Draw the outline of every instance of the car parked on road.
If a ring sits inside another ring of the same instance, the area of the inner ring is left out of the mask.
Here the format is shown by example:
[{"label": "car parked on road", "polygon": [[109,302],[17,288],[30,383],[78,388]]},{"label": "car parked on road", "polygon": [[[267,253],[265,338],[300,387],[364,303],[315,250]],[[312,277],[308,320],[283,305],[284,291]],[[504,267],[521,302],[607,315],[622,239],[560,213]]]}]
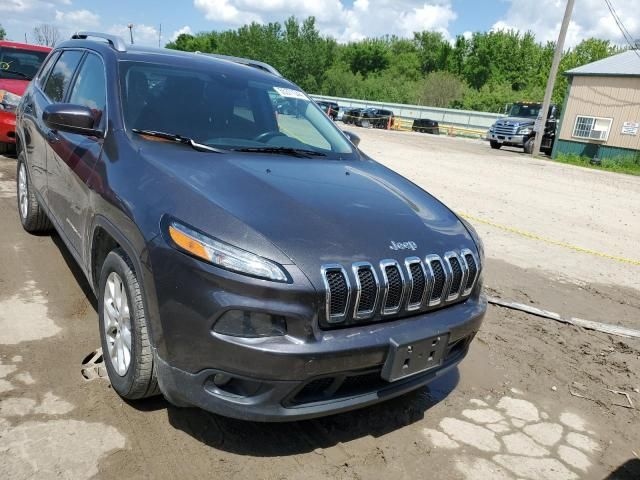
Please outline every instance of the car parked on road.
[{"label": "car parked on road", "polygon": [[428,119],[414,119],[412,126],[412,130],[418,132],[439,135],[440,131],[439,130],[439,124],[437,121]]},{"label": "car parked on road", "polygon": [[393,127],[395,119],[394,114],[391,110],[372,108],[367,108],[362,113],[359,119],[354,123],[357,125],[363,127],[372,128],[389,129]]},{"label": "car parked on road", "polygon": [[[424,190],[370,158],[357,148],[358,137],[341,132],[300,88],[275,73],[235,60],[127,45],[117,36],[82,32],[57,46],[23,95],[18,110],[17,173],[18,213],[25,231],[36,233],[56,230],[97,296],[99,329],[105,365],[113,389],[124,398],[134,400],[161,393],[176,406],[196,406],[222,415],[261,421],[280,421],[315,417],[369,405],[417,389],[454,368],[464,358],[486,312],[486,300],[482,293],[483,245],[473,228]],[[275,98],[287,99],[294,113],[277,113]]]},{"label": "car parked on road", "polygon": [[335,102],[326,101],[322,101],[318,100],[316,103],[332,120],[336,121],[338,117],[340,109],[338,104]]},{"label": "car parked on road", "polygon": [[30,81],[36,73],[51,49],[47,47],[7,41],[0,41],[0,154],[5,153],[13,149],[15,144],[15,111],[21,97]]},{"label": "car parked on road", "polygon": [[342,118],[342,122],[346,124],[357,124],[361,118],[364,108],[352,108],[344,111]]}]

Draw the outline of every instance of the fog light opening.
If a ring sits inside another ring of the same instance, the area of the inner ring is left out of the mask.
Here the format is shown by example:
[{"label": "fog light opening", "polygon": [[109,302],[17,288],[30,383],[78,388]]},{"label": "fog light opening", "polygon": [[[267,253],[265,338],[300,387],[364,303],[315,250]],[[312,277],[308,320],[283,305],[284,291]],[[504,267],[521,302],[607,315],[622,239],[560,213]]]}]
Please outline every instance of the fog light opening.
[{"label": "fog light opening", "polygon": [[286,321],[284,317],[261,312],[235,310],[231,310],[224,313],[216,322],[213,329],[217,333],[232,336],[251,338],[255,338],[279,336],[283,336],[287,334],[287,328]]}]

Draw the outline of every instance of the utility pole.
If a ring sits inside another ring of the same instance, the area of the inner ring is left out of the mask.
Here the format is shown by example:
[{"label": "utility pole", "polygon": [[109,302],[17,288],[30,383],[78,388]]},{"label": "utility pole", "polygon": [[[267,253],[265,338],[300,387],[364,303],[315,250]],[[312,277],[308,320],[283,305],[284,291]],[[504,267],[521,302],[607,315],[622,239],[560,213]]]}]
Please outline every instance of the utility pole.
[{"label": "utility pole", "polygon": [[133,26],[135,26],[131,23],[126,26],[129,28],[130,32],[130,42],[133,46],[134,43],[133,36]]},{"label": "utility pole", "polygon": [[541,114],[542,117],[539,126],[539,131],[536,132],[533,153],[533,155],[539,155],[543,135],[546,127],[551,99],[560,61],[562,56],[564,44],[574,4],[574,0],[567,0],[567,4],[562,24],[560,30],[548,79]]},{"label": "utility pole", "polygon": [[162,29],[162,24],[160,22],[159,26],[158,43],[158,47],[161,48]]}]

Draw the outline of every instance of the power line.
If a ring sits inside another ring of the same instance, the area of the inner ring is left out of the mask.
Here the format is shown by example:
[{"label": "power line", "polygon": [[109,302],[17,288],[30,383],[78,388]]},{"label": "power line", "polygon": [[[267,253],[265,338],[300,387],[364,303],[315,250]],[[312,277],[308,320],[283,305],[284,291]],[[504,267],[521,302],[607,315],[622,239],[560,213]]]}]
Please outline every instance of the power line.
[{"label": "power line", "polygon": [[610,12],[615,22],[622,34],[625,40],[630,47],[633,52],[640,58],[640,54],[637,49],[633,38],[616,12],[615,8],[610,0],[604,0],[606,5]]}]

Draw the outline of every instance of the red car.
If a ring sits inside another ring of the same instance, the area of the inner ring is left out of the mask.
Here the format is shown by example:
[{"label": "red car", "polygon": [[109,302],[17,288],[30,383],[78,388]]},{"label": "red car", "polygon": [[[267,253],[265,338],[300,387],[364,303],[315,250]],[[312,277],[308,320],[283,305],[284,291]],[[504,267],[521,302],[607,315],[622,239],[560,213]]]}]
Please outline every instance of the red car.
[{"label": "red car", "polygon": [[15,111],[19,101],[29,82],[36,74],[40,66],[52,48],[42,46],[6,41],[0,41],[0,154],[5,153],[13,148],[15,141]]}]

